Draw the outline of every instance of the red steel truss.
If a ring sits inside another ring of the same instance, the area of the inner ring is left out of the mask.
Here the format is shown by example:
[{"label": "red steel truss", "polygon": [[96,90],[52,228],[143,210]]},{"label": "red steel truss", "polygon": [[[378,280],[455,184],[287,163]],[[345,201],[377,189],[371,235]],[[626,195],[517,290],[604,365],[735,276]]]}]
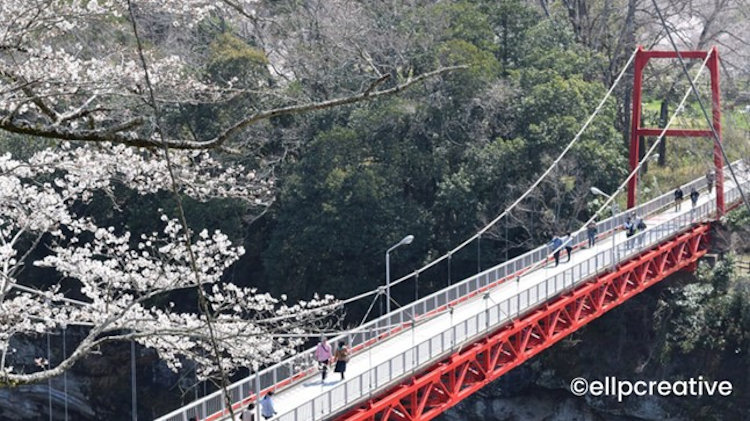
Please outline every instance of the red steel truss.
[{"label": "red steel truss", "polygon": [[706,253],[708,245],[709,225],[704,223],[618,266],[614,272],[606,273],[556,298],[461,350],[417,375],[406,379],[398,385],[338,418],[339,421],[405,421],[430,420],[481,388],[601,315],[680,269],[694,270],[697,260]]}]

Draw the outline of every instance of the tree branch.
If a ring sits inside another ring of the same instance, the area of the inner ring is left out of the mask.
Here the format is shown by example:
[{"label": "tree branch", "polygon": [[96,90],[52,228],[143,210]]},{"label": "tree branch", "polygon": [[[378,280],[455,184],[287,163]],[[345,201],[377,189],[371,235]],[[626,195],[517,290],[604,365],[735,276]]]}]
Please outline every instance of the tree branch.
[{"label": "tree branch", "polygon": [[374,88],[385,80],[384,76],[377,80],[364,91],[358,94],[317,102],[281,107],[259,112],[239,121],[212,139],[201,141],[182,139],[171,139],[164,142],[150,138],[140,137],[135,134],[122,133],[133,129],[145,122],[144,117],[138,117],[116,126],[96,129],[73,129],[52,125],[40,125],[21,119],[16,119],[9,115],[4,118],[0,119],[0,129],[14,133],[63,140],[91,142],[108,142],[119,143],[137,147],[167,147],[175,149],[188,149],[193,150],[219,148],[230,138],[244,129],[258,122],[276,117],[326,109],[392,95],[399,93],[414,85],[427,79],[453,71],[469,68],[465,65],[459,65],[441,68],[420,75],[394,87],[373,92]]}]

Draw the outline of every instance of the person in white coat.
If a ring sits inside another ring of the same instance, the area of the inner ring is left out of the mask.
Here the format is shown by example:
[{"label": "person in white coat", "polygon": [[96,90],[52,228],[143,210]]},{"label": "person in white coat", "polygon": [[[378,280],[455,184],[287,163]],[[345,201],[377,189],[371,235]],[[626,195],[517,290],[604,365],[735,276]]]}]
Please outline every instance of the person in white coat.
[{"label": "person in white coat", "polygon": [[254,413],[255,405],[251,403],[243,411],[241,415],[241,420],[244,421],[255,421],[255,417]]},{"label": "person in white coat", "polygon": [[567,253],[568,258],[566,262],[568,262],[571,260],[571,256],[573,248],[572,238],[570,233],[566,233],[566,235],[562,238],[562,242],[563,246]]}]

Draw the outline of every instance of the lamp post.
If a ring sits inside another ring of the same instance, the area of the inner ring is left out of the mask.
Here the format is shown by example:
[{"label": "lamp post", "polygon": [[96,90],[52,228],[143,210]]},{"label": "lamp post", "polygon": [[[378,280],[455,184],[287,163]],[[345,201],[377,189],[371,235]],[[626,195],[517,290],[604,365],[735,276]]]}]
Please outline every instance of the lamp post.
[{"label": "lamp post", "polygon": [[612,197],[596,187],[591,187],[590,190],[592,194],[606,197],[608,199],[612,199],[611,203],[612,223],[613,224],[612,229],[612,250],[611,255],[612,265],[613,271],[616,265],[615,256],[615,251],[616,247],[615,243],[616,227],[616,218],[615,220],[616,212],[615,202]]},{"label": "lamp post", "polygon": [[135,349],[135,341],[131,340],[130,346],[131,368],[131,413],[132,421],[137,421],[137,405],[136,382],[136,372]]},{"label": "lamp post", "polygon": [[406,245],[411,244],[414,239],[414,235],[408,235],[405,237],[396,244],[392,246],[387,250],[385,255],[386,259],[386,314],[390,314],[390,302],[391,298],[390,293],[390,270],[389,255],[391,251],[402,245]]},{"label": "lamp post", "polygon": [[[642,178],[641,173],[643,166],[640,167],[636,175],[637,179],[636,181],[638,198],[638,205],[640,206],[642,203],[641,199],[642,199],[642,190],[640,183]],[[658,159],[660,155],[657,153],[648,157],[644,162],[647,162],[653,160]]]}]

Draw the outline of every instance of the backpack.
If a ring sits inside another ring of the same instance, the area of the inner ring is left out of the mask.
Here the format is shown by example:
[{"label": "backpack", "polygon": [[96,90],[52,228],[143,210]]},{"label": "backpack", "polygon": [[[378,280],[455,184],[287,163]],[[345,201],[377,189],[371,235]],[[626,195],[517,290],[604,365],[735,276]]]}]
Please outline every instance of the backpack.
[{"label": "backpack", "polygon": [[627,236],[629,237],[635,234],[636,227],[634,222],[629,221],[627,222],[626,222],[624,226],[626,233]]},{"label": "backpack", "polygon": [[641,219],[638,224],[637,228],[640,230],[645,230],[647,226],[646,226],[645,222]]}]

